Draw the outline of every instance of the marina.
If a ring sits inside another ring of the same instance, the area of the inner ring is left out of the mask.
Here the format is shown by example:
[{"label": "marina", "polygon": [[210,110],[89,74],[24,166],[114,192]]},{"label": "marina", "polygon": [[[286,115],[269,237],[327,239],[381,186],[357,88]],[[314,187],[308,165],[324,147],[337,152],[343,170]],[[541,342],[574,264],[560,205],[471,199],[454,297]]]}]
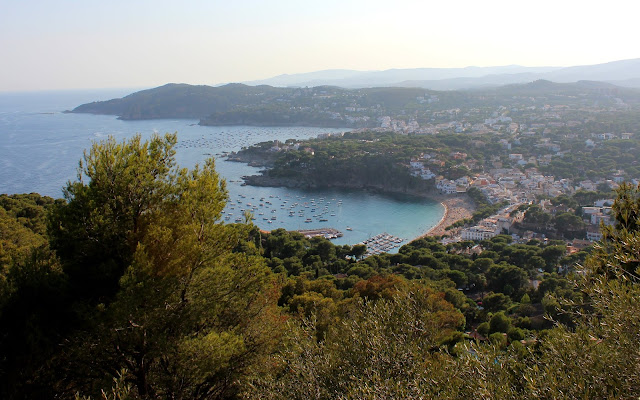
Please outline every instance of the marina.
[{"label": "marina", "polygon": [[364,256],[367,256],[390,252],[391,251],[401,246],[401,244],[406,240],[389,234],[384,232],[375,236],[371,237],[360,243],[367,247],[367,251]]},{"label": "marina", "polygon": [[[302,194],[271,195],[260,197],[249,197],[244,194],[238,194],[223,212],[225,221],[243,222],[245,213],[253,215],[265,216],[259,219],[251,218],[260,226],[268,230],[276,229],[277,225],[264,227],[264,223],[270,224],[277,223],[280,216],[293,219],[292,223],[298,225],[297,229],[287,228],[296,231],[308,238],[321,237],[328,239],[337,239],[345,237],[342,231],[332,227],[324,226],[303,229],[300,224],[307,224],[324,225],[330,222],[340,225],[341,219],[337,216],[342,215],[343,199],[336,197],[327,198],[323,197],[313,197]],[[396,251],[406,240],[388,233],[384,232],[368,238],[359,243],[367,247],[366,256]],[[346,226],[345,230],[351,233],[354,229],[350,226]]]}]

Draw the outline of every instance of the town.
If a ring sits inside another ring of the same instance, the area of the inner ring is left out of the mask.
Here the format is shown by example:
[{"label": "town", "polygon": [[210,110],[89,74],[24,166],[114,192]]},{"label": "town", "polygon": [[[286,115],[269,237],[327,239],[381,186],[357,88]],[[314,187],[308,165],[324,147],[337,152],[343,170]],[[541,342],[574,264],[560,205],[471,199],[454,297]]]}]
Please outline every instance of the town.
[{"label": "town", "polygon": [[[341,183],[348,186],[361,181],[367,170],[355,176],[357,169],[370,170],[358,163],[358,157],[377,157],[378,164],[391,163],[401,166],[413,178],[410,182],[397,173],[389,184],[369,183],[394,191],[393,185],[404,181],[404,190],[417,187],[447,196],[465,196],[473,192],[482,194],[482,200],[495,209],[491,215],[463,221],[450,227],[443,241],[447,243],[468,240],[484,240],[505,233],[524,243],[532,239],[564,239],[582,248],[601,237],[600,224],[609,224],[613,192],[623,181],[636,185],[640,182],[640,167],[636,152],[640,144],[637,132],[640,122],[637,117],[638,95],[621,89],[585,86],[553,91],[556,84],[540,81],[495,92],[492,96],[469,95],[468,107],[442,108],[457,94],[425,91],[400,108],[389,107],[387,103],[366,106],[371,96],[363,91],[333,92],[316,88],[299,90],[323,102],[325,108],[315,105],[318,112],[331,112],[332,118],[365,121],[376,125],[343,132],[319,134],[317,140],[264,143],[259,145],[275,159],[286,153],[273,170],[265,172],[271,176],[298,176],[298,181],[340,186],[340,179],[352,179]],[[571,220],[571,230],[555,230],[551,219],[556,216]],[[535,222],[535,213],[545,213],[548,218]],[[562,200],[576,197],[577,204],[563,204]],[[350,174],[330,174],[341,169]],[[340,146],[349,141],[348,151]],[[342,112],[335,111],[346,102]],[[535,91],[541,87],[545,89],[541,94]]]}]

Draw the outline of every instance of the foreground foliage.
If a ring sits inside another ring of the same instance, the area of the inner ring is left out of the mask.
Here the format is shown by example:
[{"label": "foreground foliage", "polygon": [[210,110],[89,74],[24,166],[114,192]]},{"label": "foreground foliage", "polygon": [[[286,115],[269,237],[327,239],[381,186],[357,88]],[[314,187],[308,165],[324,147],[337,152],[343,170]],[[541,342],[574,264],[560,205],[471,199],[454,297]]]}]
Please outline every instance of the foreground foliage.
[{"label": "foreground foliage", "polygon": [[[0,393],[3,398],[218,398],[325,399],[436,398],[538,399],[557,398],[638,398],[640,371],[640,260],[640,188],[622,185],[613,208],[616,224],[604,229],[604,240],[592,251],[566,255],[563,241],[513,243],[504,235],[480,243],[464,242],[446,246],[429,237],[403,246],[397,254],[363,258],[364,246],[334,246],[331,242],[280,230],[265,234],[248,224],[224,225],[219,218],[228,196],[211,160],[190,171],[174,165],[175,134],[143,141],[138,137],[120,144],[111,139],[93,146],[82,161],[78,181],[67,184],[64,201],[35,195],[0,196]],[[580,273],[572,274],[575,262],[583,264]]]},{"label": "foreground foliage", "polygon": [[[93,146],[80,165],[78,181],[69,183],[65,190],[65,201],[54,205],[49,221],[50,243],[59,258],[51,256],[45,262],[61,265],[43,277],[51,286],[53,272],[58,273],[65,284],[61,291],[66,302],[57,310],[49,310],[46,303],[57,298],[56,292],[24,312],[39,325],[41,308],[51,312],[51,318],[63,317],[64,326],[42,326],[42,332],[30,332],[41,340],[53,335],[42,370],[33,363],[24,361],[32,371],[31,380],[5,387],[3,392],[12,397],[32,396],[39,391],[69,396],[75,392],[99,394],[120,371],[135,395],[144,398],[170,397],[191,398],[227,397],[234,393],[245,370],[269,352],[278,331],[277,288],[274,278],[261,257],[231,252],[248,232],[247,227],[222,225],[219,221],[227,197],[224,182],[219,179],[212,160],[190,171],[177,168],[173,161],[176,135],[166,135],[143,142],[139,136],[121,144],[111,140]],[[24,283],[5,301],[10,305],[25,296],[18,297],[28,286]],[[2,375],[7,378],[20,372],[7,368]],[[18,341],[4,336],[3,345]],[[35,345],[29,353],[34,356],[38,353]],[[2,316],[12,310],[7,305]],[[26,274],[27,264],[20,268]],[[29,325],[20,328],[29,332]],[[13,360],[6,366],[16,366]]]},{"label": "foreground foliage", "polygon": [[455,346],[443,346],[447,341],[429,341],[429,331],[418,327],[422,323],[438,328],[434,314],[416,314],[416,308],[411,296],[399,295],[391,301],[369,302],[361,304],[356,313],[334,330],[330,330],[324,342],[317,342],[309,332],[314,330],[313,325],[300,331],[292,342],[287,342],[273,360],[279,367],[274,374],[254,380],[244,397],[262,397],[275,399],[304,398],[376,399],[383,398],[477,398],[495,399],[600,398],[637,398],[640,392],[636,384],[640,371],[640,288],[637,281],[640,234],[640,189],[624,185],[614,207],[618,224],[606,230],[605,240],[584,265],[584,274],[575,279],[579,295],[568,299],[556,299],[570,317],[568,325],[556,320],[556,326],[532,340],[515,340],[503,335],[491,335],[491,343],[449,341]]}]

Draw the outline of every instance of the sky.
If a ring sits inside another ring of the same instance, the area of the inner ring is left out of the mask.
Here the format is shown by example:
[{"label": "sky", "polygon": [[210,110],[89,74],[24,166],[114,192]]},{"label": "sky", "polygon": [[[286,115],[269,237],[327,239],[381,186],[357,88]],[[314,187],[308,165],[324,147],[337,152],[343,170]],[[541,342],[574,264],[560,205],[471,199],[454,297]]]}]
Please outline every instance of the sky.
[{"label": "sky", "polygon": [[421,1],[333,0],[184,0],[180,1],[150,0],[0,0],[0,92],[96,88],[138,88],[159,86],[168,83],[215,84],[263,79],[282,74],[302,73],[328,69],[383,70],[395,68],[411,68],[519,65],[526,66],[562,66],[587,65],[640,57],[640,48],[637,44],[637,19],[640,3],[632,0],[552,0],[521,1],[515,0],[426,0]]}]

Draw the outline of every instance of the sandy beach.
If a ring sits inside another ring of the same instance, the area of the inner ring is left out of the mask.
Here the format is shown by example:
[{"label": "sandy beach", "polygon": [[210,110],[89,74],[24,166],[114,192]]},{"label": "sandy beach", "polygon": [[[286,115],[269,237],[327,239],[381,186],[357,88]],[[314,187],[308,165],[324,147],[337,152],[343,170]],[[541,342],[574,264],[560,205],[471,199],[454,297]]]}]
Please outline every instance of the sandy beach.
[{"label": "sandy beach", "polygon": [[438,201],[446,208],[443,216],[439,223],[437,224],[423,235],[420,237],[429,236],[438,236],[447,234],[451,234],[451,231],[446,231],[445,228],[450,225],[459,220],[471,217],[475,209],[475,206],[470,198],[465,195],[460,196],[456,195],[451,196],[441,195],[437,195],[429,197],[433,199],[433,200]]}]

